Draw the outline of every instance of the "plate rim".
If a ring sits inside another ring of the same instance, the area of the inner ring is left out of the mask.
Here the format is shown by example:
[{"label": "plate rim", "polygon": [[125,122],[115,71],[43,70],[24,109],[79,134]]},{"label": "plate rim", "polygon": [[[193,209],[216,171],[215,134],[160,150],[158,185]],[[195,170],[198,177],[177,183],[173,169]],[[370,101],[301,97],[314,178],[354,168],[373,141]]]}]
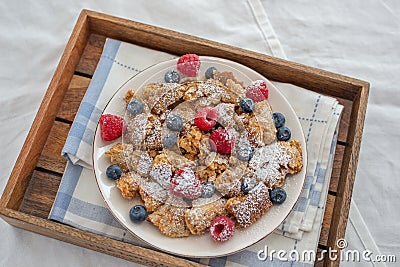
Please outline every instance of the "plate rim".
[{"label": "plate rim", "polygon": [[[96,174],[94,153],[95,147],[96,137],[100,127],[99,121],[98,120],[94,133],[94,137],[92,143],[92,151],[91,155],[92,161],[92,170],[94,174],[96,183],[105,204],[115,219],[130,233],[144,243],[163,252],[172,254],[177,256],[193,258],[199,259],[204,258],[212,258],[228,256],[240,252],[253,245],[272,234],[286,218],[290,215],[300,198],[306,178],[308,165],[308,153],[303,129],[301,135],[305,145],[302,149],[302,153],[304,173],[301,184],[301,190],[289,211],[279,225],[267,234],[262,236],[252,243],[240,249],[225,253],[216,255],[204,256],[189,255],[162,248],[142,238],[133,231],[123,222],[116,215],[106,199],[99,183],[99,179]],[[226,64],[233,63],[241,67],[258,74],[268,81],[276,89],[275,91],[287,102],[290,109],[296,116],[296,120],[299,124],[301,129],[301,125],[296,113],[291,104],[278,88],[268,79],[263,75],[245,65],[229,59],[210,56],[198,56],[201,58],[209,59],[219,61],[221,61]],[[166,60],[153,64],[137,73],[121,84],[121,85],[109,99],[103,109],[101,114],[102,116],[112,100],[119,92],[123,87],[138,75],[147,70],[160,64],[175,61],[179,58],[175,58]],[[240,69],[239,71],[243,73]],[[134,244],[132,245],[139,246]]]}]

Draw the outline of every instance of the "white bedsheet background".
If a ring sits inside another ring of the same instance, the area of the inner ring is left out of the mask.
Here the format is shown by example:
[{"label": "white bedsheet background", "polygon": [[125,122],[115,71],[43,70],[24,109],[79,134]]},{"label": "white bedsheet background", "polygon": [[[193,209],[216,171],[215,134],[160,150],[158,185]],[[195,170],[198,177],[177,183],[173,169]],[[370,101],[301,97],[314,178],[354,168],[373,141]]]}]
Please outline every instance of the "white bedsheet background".
[{"label": "white bedsheet background", "polygon": [[[400,97],[399,93],[400,55],[400,1],[359,0],[355,1],[334,1],[322,0],[307,4],[302,0],[288,1],[272,1],[262,0],[277,34],[289,59],[309,65],[363,79],[371,83],[370,95],[358,168],[354,190],[353,199],[382,254],[395,254],[400,262],[400,169],[398,165],[400,158]],[[364,230],[360,229],[362,238],[369,244]],[[357,219],[357,210],[351,210],[351,217]],[[348,232],[347,237],[358,236]],[[347,230],[352,231],[353,225]]]},{"label": "white bedsheet background", "polygon": [[[400,21],[397,16],[400,12],[400,2],[394,0],[388,1],[357,0],[351,1],[315,1],[294,0],[290,1],[262,0],[265,9],[289,59],[310,65],[371,81],[370,99],[354,194],[354,198],[360,213],[382,253],[396,254],[399,262],[400,238],[399,220],[400,200],[400,168],[395,165],[400,159],[399,141],[400,96],[396,91],[399,83],[400,63]],[[2,192],[50,80],[81,9],[87,8],[192,34],[264,53],[271,53],[253,16],[246,1],[159,1],[88,1],[84,2],[76,0],[60,3],[42,0],[17,0],[0,2],[0,49],[1,53],[0,76],[0,135],[2,148],[0,152],[0,192]],[[14,228],[0,220],[0,266],[134,266],[135,264]],[[355,227],[350,226],[347,235],[350,246],[362,249],[363,243],[358,236]],[[237,39],[236,31],[241,31],[245,38]],[[176,16],[188,23],[177,23]]]}]

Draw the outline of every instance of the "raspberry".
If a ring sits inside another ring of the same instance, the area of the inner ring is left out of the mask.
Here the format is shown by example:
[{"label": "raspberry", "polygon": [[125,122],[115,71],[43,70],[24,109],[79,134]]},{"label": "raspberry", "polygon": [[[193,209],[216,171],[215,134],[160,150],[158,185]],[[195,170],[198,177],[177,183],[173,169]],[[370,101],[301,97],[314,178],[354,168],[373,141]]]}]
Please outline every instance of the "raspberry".
[{"label": "raspberry", "polygon": [[210,146],[219,153],[227,155],[231,154],[234,146],[234,136],[232,132],[228,130],[220,128],[212,132],[210,136]]},{"label": "raspberry", "polygon": [[104,141],[110,141],[114,140],[118,138],[122,135],[125,126],[124,119],[118,116],[109,114],[105,114],[100,117],[100,124],[101,136]]},{"label": "raspberry", "polygon": [[210,233],[212,238],[217,241],[222,242],[229,240],[233,235],[234,233],[235,228],[234,223],[231,219],[225,216],[219,216],[212,221],[210,228]]},{"label": "raspberry", "polygon": [[195,77],[200,68],[200,63],[199,56],[195,54],[187,54],[182,56],[178,59],[177,66],[178,71],[179,71],[183,74],[190,77]]},{"label": "raspberry", "polygon": [[200,197],[202,192],[202,186],[201,182],[190,168],[185,167],[185,168],[177,170],[174,175],[171,179],[170,186],[170,190],[174,195],[185,198],[190,199],[195,199]]},{"label": "raspberry", "polygon": [[268,90],[267,85],[264,81],[260,80],[256,80],[258,81],[251,82],[253,83],[247,87],[246,92],[246,97],[251,98],[253,101],[258,102],[268,99]]},{"label": "raspberry", "polygon": [[210,130],[216,125],[218,117],[218,113],[215,109],[209,108],[205,108],[201,109],[196,115],[195,120],[194,118],[194,123],[200,130],[204,131],[208,131]]}]

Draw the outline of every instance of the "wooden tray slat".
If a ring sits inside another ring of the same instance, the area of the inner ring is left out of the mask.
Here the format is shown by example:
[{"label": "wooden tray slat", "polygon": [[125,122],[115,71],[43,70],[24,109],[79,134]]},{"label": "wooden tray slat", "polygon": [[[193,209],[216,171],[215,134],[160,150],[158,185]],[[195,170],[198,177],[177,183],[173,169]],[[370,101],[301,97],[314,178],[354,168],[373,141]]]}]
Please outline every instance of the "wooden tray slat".
[{"label": "wooden tray slat", "polygon": [[[291,83],[324,94],[336,97],[345,107],[340,124],[338,144],[336,150],[334,165],[319,243],[320,248],[330,247],[335,248],[336,240],[344,237],[361,138],[369,86],[366,82],[256,53],[191,36],[98,13],[84,10],[81,14],[35,120],[0,201],[0,215],[12,225],[115,256],[148,265],[156,265],[160,262],[166,266],[198,266],[197,264],[183,259],[93,234],[45,219],[48,215],[56,194],[66,161],[59,155],[69,130],[69,125],[73,120],[99,60],[106,38],[113,38],[175,54],[182,54],[189,52],[224,57],[249,66],[272,80]],[[338,266],[339,262],[331,262],[327,258],[322,262],[315,262],[316,266]]]},{"label": "wooden tray slat", "polygon": [[87,45],[84,50],[75,72],[78,74],[82,74],[88,77],[93,76],[102,52],[106,39],[105,35],[94,34],[90,34]]},{"label": "wooden tray slat", "polygon": [[345,146],[337,144],[335,152],[334,160],[331,177],[329,188],[329,192],[331,193],[335,193],[336,194],[339,181],[340,177],[341,168],[343,159],[343,157]]},{"label": "wooden tray slat", "polygon": [[73,75],[71,82],[57,114],[57,118],[61,119],[67,122],[72,123],[78,110],[78,109],[91,80],[90,78],[85,77],[78,75]]},{"label": "wooden tray slat", "polygon": [[69,124],[57,121],[55,121],[51,130],[49,136],[40,156],[38,161],[37,166],[38,167],[54,172],[61,174],[63,174],[66,164],[67,160],[61,156],[61,151],[63,147],[69,132],[70,126]]},{"label": "wooden tray slat", "polygon": [[[369,90],[369,84],[366,84],[360,91],[353,103],[353,107],[351,117],[352,122],[349,126],[348,143],[350,145],[345,148],[341,173],[337,190],[338,194],[337,194],[330,228],[328,242],[328,246],[333,249],[339,249],[337,246],[337,240],[344,237],[346,229],[353,188],[357,167],[362,136],[364,122]],[[338,262],[326,261],[326,266],[337,266]]]},{"label": "wooden tray slat", "polygon": [[40,171],[34,171],[32,175],[31,181],[28,187],[23,200],[19,209],[21,212],[39,217],[44,219],[48,218],[51,209],[61,181],[61,175],[58,175],[46,172]]},{"label": "wooden tray slat", "polygon": [[333,213],[334,205],[336,198],[336,197],[330,194],[328,194],[327,199],[327,203],[326,201],[324,216],[321,229],[320,238],[318,244],[323,246],[327,246],[329,235],[330,224],[331,222]]},{"label": "wooden tray slat", "polygon": [[346,143],[349,129],[349,126],[352,109],[352,101],[342,98],[337,97],[338,102],[342,105],[344,106],[344,108],[341,115],[341,121],[340,119],[338,138],[338,142]]},{"label": "wooden tray slat", "polygon": [[316,255],[316,259],[317,259],[314,265],[314,267],[323,267],[324,265],[324,261],[322,260],[317,260],[320,258],[322,249],[318,248],[317,251]]}]

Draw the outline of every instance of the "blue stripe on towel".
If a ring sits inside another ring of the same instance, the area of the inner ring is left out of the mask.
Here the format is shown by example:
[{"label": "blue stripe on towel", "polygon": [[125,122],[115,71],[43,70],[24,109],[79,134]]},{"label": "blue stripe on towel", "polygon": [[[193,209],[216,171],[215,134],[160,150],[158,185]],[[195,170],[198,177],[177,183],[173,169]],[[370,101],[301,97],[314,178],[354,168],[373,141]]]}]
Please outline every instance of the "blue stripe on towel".
[{"label": "blue stripe on towel", "polygon": [[59,221],[63,221],[66,212],[70,204],[73,193],[77,184],[82,171],[83,167],[76,165],[74,165],[70,162],[68,162],[63,176],[70,177],[67,179],[62,179],[58,192],[56,196],[54,204],[49,216],[49,219],[53,219]]},{"label": "blue stripe on towel", "polygon": [[[94,136],[90,137],[88,133],[85,136],[85,132],[89,120],[97,123],[101,112],[95,107],[101,92],[107,79],[113,62],[102,56],[99,62],[90,84],[86,92],[78,111],[62,152],[63,157],[68,158],[68,154],[76,155],[80,142],[83,141],[91,145]],[[114,59],[121,43],[121,42],[112,39],[108,39],[104,47],[103,55]]]},{"label": "blue stripe on towel", "polygon": [[108,208],[107,208],[90,203],[82,201],[76,198],[72,198],[69,207],[68,212],[89,220],[94,221],[115,227],[115,228],[124,229],[115,219]]}]

